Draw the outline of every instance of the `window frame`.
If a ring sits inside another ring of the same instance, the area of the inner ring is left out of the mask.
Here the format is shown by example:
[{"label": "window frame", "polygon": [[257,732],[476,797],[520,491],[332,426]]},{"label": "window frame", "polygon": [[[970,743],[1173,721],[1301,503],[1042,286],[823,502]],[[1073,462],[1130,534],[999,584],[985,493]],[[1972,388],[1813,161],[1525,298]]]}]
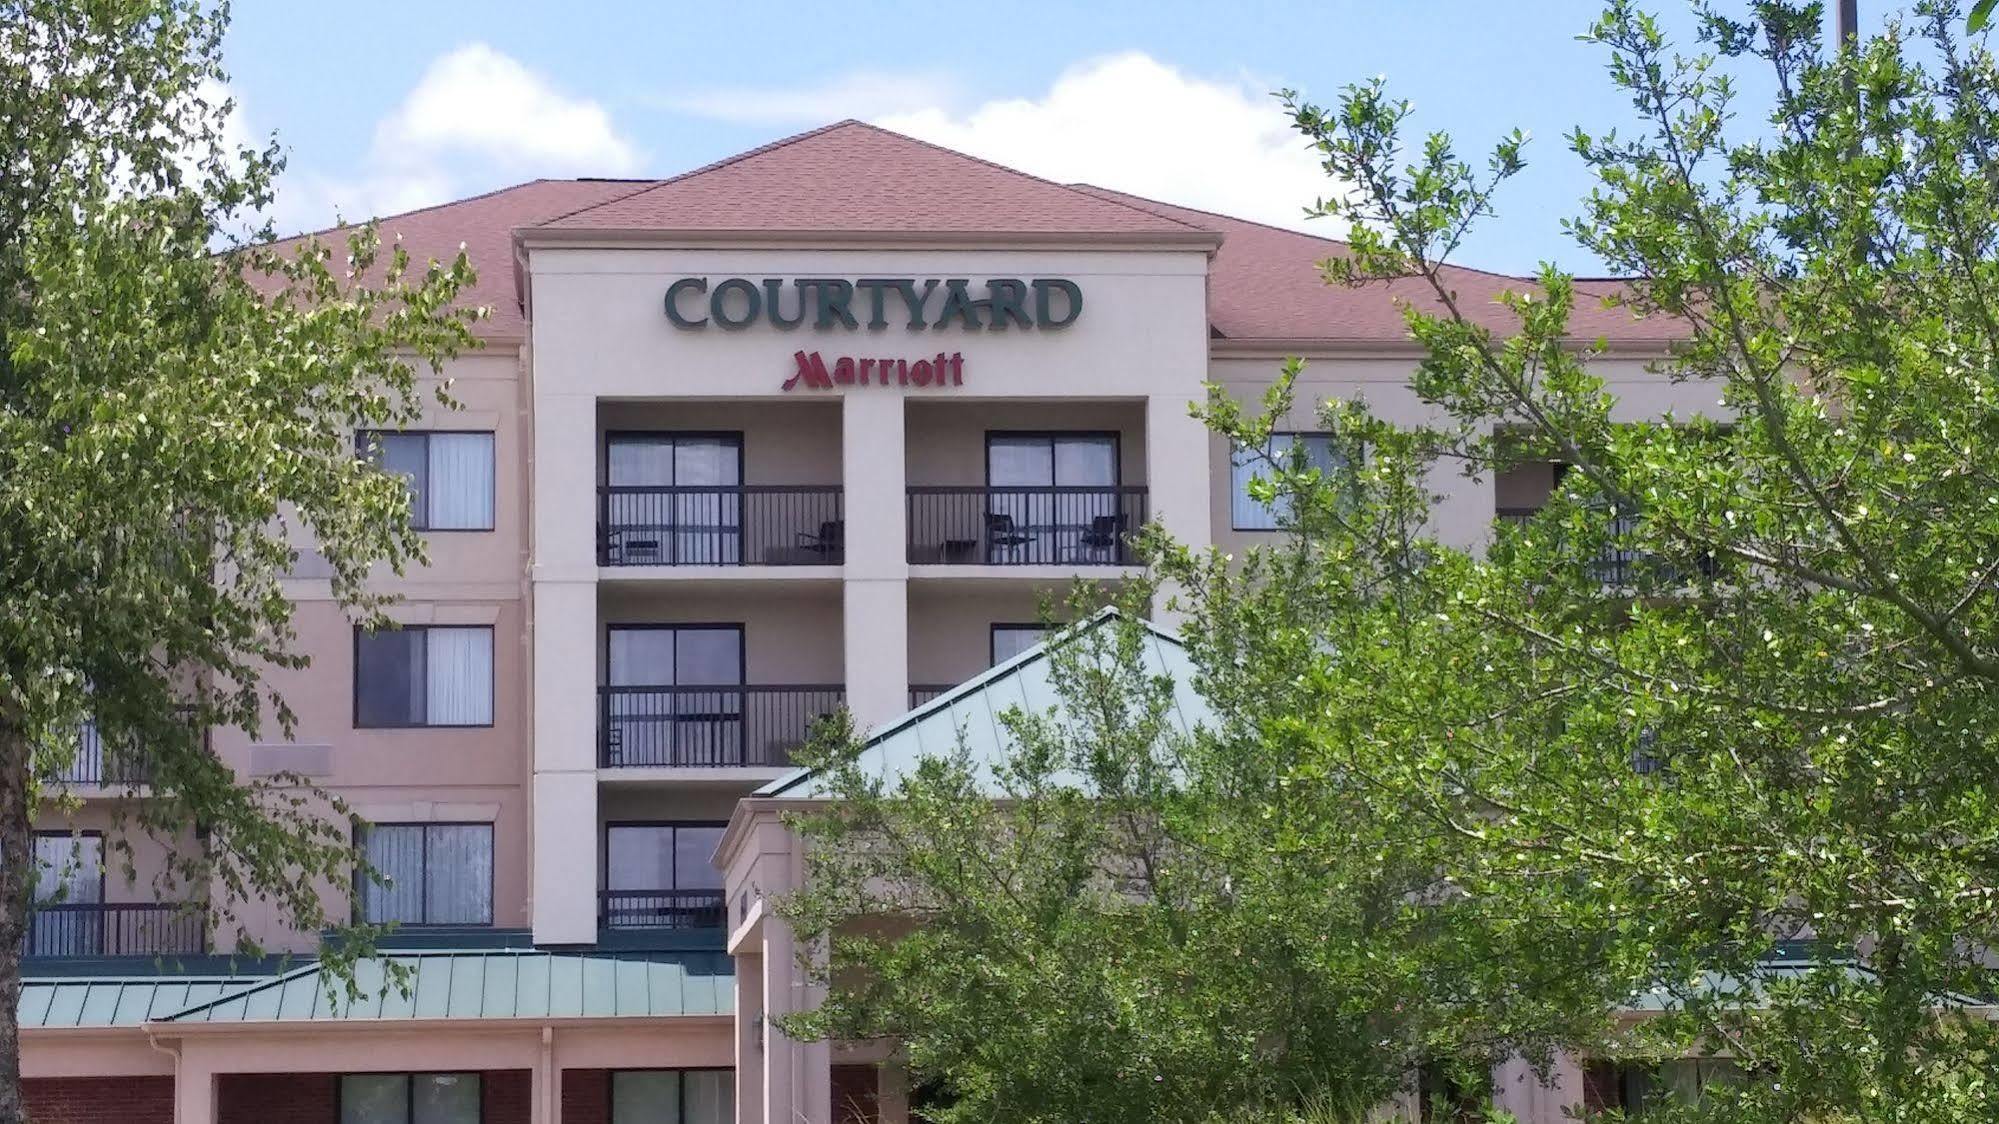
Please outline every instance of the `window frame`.
[{"label": "window frame", "polygon": [[600,893],[624,893],[707,892],[712,889],[717,895],[726,894],[726,887],[697,887],[689,888],[677,886],[632,888],[611,888],[610,835],[615,828],[673,828],[673,853],[676,861],[673,867],[673,881],[678,882],[678,834],[681,829],[726,829],[728,821],[660,819],[623,819],[606,821],[600,834]]},{"label": "window frame", "polygon": [[[394,924],[400,929],[491,928],[496,924],[497,904],[497,827],[494,821],[466,820],[438,821],[394,821],[372,822],[357,819],[353,823],[353,845],[366,855],[366,832],[377,827],[401,828],[414,827],[422,829],[421,864],[425,883],[418,896],[422,913],[428,917],[428,875],[430,868],[430,828],[481,827],[486,828],[489,848],[486,895],[486,921],[478,922],[382,921],[365,918],[365,894],[369,884],[358,867],[354,872],[351,898],[353,919],[356,924]],[[419,1072],[459,1072],[455,1071],[414,1071]]]},{"label": "window frame", "polygon": [[993,622],[989,624],[988,639],[988,670],[999,665],[1001,661],[995,658],[997,653],[997,636],[1003,630],[1033,630],[1040,634],[1040,638],[1037,643],[1044,642],[1059,631],[1064,626],[1060,624],[1045,624],[1026,622]]},{"label": "window frame", "polygon": [[477,1124],[484,1124],[486,1117],[484,1091],[484,1071],[472,1070],[437,1070],[433,1071],[377,1071],[343,1072],[336,1075],[333,1120],[339,1124],[344,1114],[347,1078],[402,1078],[404,1085],[405,1122],[411,1124],[415,1122],[414,1095],[416,1077],[454,1076],[471,1078],[477,1083]]},{"label": "window frame", "polygon": [[[357,624],[353,628],[350,686],[352,727],[356,730],[490,729],[495,727],[497,719],[497,683],[498,671],[496,626],[491,624],[432,624],[400,624],[391,629],[371,630]],[[424,633],[423,650],[425,689],[424,706],[425,722],[363,723],[361,713],[361,649],[363,637],[375,632]],[[429,721],[428,674],[428,632],[439,630],[482,630],[489,639],[488,717],[484,723],[439,723]]]},{"label": "window frame", "polygon": [[[989,491],[995,488],[1006,490],[1026,490],[1043,487],[1101,489],[1117,493],[1123,489],[1122,431],[1113,429],[1057,430],[988,429],[984,432],[983,467],[985,486]],[[1044,440],[1050,443],[1051,485],[995,485],[992,480],[992,447],[994,438]],[[1055,460],[1054,443],[1063,438],[1093,440],[1108,439],[1111,443],[1113,476],[1110,484],[1067,485],[1053,482]]]},{"label": "window frame", "polygon": [[106,904],[105,897],[108,886],[104,847],[105,833],[99,829],[64,830],[56,829],[31,829],[29,841],[30,861],[39,866],[39,857],[36,853],[36,843],[43,838],[78,839],[96,839],[98,854],[97,858],[98,874],[97,901],[84,903],[72,902],[47,902],[37,901],[30,903],[30,913],[37,905],[56,904]]},{"label": "window frame", "polygon": [[683,1079],[677,1086],[678,1102],[675,1107],[676,1118],[685,1124],[687,1108],[685,1075],[694,1074],[722,1073],[730,1075],[730,1089],[732,1108],[735,1094],[734,1083],[735,1068],[724,1066],[692,1066],[688,1067],[630,1067],[604,1070],[604,1101],[607,1124],[621,1124],[614,1115],[616,1107],[616,1079],[619,1074],[633,1073],[642,1074],[671,1073],[681,1075]]},{"label": "window frame", "polygon": [[[1236,477],[1237,468],[1236,457],[1247,451],[1231,442],[1229,449],[1228,499],[1230,530],[1235,533],[1252,534],[1271,534],[1285,532],[1285,527],[1275,522],[1270,526],[1242,526],[1237,517],[1237,498],[1247,499],[1246,490],[1239,488]],[[1311,430],[1272,430],[1269,436],[1273,439],[1281,437],[1291,438],[1295,444],[1300,438],[1320,438],[1333,439],[1338,435],[1332,430],[1315,429]],[[1353,471],[1354,465],[1350,463],[1345,466],[1348,471]],[[1277,515],[1274,509],[1269,509],[1274,521]]]},{"label": "window frame", "polygon": [[425,474],[421,494],[428,497],[432,481],[429,476],[430,438],[435,435],[473,435],[488,437],[492,454],[487,475],[489,522],[483,527],[431,527],[428,510],[418,511],[414,493],[410,507],[413,529],[425,534],[491,533],[496,529],[498,510],[498,447],[497,430],[428,428],[395,430],[361,429],[356,431],[356,453],[386,471],[371,455],[370,441],[385,436],[419,437],[424,440]]},{"label": "window frame", "polygon": [[[683,687],[728,689],[747,687],[747,651],[748,631],[745,622],[614,622],[603,624],[603,686],[620,686],[611,682],[612,637],[615,632],[648,631],[670,631],[675,633],[673,683],[623,684],[631,687],[674,688]],[[680,682],[678,633],[683,631],[733,631],[737,639],[737,681],[731,684],[687,684]]]}]

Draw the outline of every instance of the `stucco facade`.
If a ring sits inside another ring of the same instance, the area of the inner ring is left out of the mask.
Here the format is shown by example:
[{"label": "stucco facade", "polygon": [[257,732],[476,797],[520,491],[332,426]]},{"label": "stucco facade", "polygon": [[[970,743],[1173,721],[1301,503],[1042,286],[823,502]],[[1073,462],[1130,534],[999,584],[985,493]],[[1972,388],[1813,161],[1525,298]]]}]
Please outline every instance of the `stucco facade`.
[{"label": "stucco facade", "polygon": [[[1403,421],[1425,416],[1405,382],[1415,360],[1388,294],[1328,294],[1309,265],[1339,245],[1098,191],[1054,185],[849,122],[664,182],[546,181],[385,222],[418,254],[483,246],[481,297],[501,307],[480,350],[446,369],[461,410],[433,409],[423,432],[491,435],[490,519],[427,533],[428,564],[379,582],[404,598],[392,614],[422,640],[383,672],[306,558],[289,587],[309,668],[272,674],[298,717],[293,731],[213,732],[213,751],[245,778],[300,773],[408,842],[422,890],[396,939],[436,948],[512,948],[575,957],[579,1006],[486,1016],[452,1007],[387,1019],[247,1015],[227,1023],[185,1021],[187,1007],[59,1016],[52,1005],[25,1034],[26,1072],[54,1099],[80,1074],[131,1080],[139,1104],[171,1079],[173,1121],[228,1121],[280,1088],[315,1090],[295,1118],[331,1121],[340,1074],[482,1075],[483,1120],[616,1120],[616,1073],[732,1070],[733,1119],[760,1124],[904,1119],[904,1078],[880,1057],[783,1039],[768,1018],[809,1004],[790,936],[761,904],[799,879],[795,842],[753,790],[789,771],[787,753],[813,718],[844,705],[864,728],[894,721],[921,698],[982,673],[1078,578],[1113,584],[1131,575],[1122,535],[1154,520],[1183,543],[1240,551],[1271,534],[1234,527],[1230,451],[1188,412],[1210,383],[1254,401],[1290,354],[1308,359],[1290,429],[1311,432],[1317,402],[1357,397]],[[586,1002],[599,960],[652,965],[727,954],[730,1011],[607,1015]],[[1502,509],[1536,501],[1533,480],[1436,479],[1444,537],[1475,545]],[[1634,417],[1703,409],[1691,392],[1645,373],[1658,342],[1634,329],[1605,368]],[[29,965],[42,978],[173,974],[91,939]],[[226,992],[288,968],[218,963],[238,934],[219,931],[178,952]],[[77,784],[81,811],[46,810],[39,828],[116,832],[113,804],[145,793]],[[1501,1090],[1529,1121],[1555,1121],[1576,1102],[1572,1072],[1548,1088],[1509,1070]],[[241,934],[274,951],[309,953],[319,940],[252,903],[236,908]],[[425,489],[475,487],[479,472],[441,458]],[[325,888],[336,914],[387,907],[342,885]],[[902,165],[927,189],[849,190]],[[102,892],[105,903],[161,901],[143,878]],[[384,691],[416,721],[377,722],[367,691]],[[948,318],[953,284],[989,303]],[[835,1103],[866,1088],[867,1112]],[[193,840],[141,843],[143,857]],[[814,356],[834,379],[814,386]]]}]

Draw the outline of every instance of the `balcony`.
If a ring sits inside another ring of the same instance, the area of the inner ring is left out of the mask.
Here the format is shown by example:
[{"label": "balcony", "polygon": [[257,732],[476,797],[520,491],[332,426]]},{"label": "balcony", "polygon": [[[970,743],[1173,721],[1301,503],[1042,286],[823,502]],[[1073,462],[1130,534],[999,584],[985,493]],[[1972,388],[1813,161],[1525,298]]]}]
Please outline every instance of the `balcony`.
[{"label": "balcony", "polygon": [[806,741],[814,722],[839,710],[844,703],[844,688],[836,685],[705,685],[697,686],[608,686],[600,688],[600,764],[606,768],[788,768],[792,750]]},{"label": "balcony", "polygon": [[1147,489],[1143,487],[1067,486],[1009,487],[973,486],[926,486],[908,488],[908,562],[913,565],[1037,566],[1128,566],[1138,564],[1129,539],[1147,519]]},{"label": "balcony", "polygon": [[605,486],[599,488],[598,555],[601,566],[823,566],[841,564],[844,558],[843,492],[838,486],[734,485],[730,486]]},{"label": "balcony", "polygon": [[612,931],[643,931],[717,929],[724,927],[726,918],[724,890],[617,890],[600,892],[600,917],[603,928]]},{"label": "balcony", "polygon": [[913,710],[933,700],[951,690],[956,685],[940,684],[928,684],[914,685],[908,687],[908,706]]},{"label": "balcony", "polygon": [[[1617,545],[1637,530],[1638,516],[1628,514],[1615,516],[1609,529],[1610,540],[1599,549],[1591,564],[1591,571],[1597,582],[1609,589],[1629,588],[1642,583],[1655,586],[1676,586],[1688,584],[1695,576],[1712,577],[1716,572],[1714,558],[1700,558],[1690,574],[1655,553]],[[1530,522],[1541,510],[1534,507],[1498,507],[1495,518],[1501,523],[1522,527]]]},{"label": "balcony", "polygon": [[94,722],[88,722],[79,729],[74,754],[67,766],[50,772],[48,781],[66,788],[101,787],[134,787],[149,784],[151,780],[150,768],[113,748],[108,750]]},{"label": "balcony", "polygon": [[37,905],[28,917],[23,956],[34,958],[148,957],[203,954],[206,950],[204,917],[197,908],[172,904],[64,903]]}]

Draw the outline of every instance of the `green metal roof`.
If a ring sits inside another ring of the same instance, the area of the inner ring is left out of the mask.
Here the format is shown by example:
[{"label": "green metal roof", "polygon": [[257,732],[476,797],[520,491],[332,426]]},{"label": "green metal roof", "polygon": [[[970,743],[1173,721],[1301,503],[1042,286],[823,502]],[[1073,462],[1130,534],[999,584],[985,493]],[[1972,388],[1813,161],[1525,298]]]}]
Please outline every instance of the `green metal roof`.
[{"label": "green metal roof", "polygon": [[18,1012],[22,1029],[135,1026],[167,1017],[191,1006],[206,1003],[259,981],[242,978],[209,978],[158,976],[121,978],[24,979]]},{"label": "green metal roof", "polygon": [[[870,736],[858,759],[861,766],[886,779],[910,773],[921,758],[956,754],[961,742],[975,763],[1001,760],[1012,740],[1000,717],[1014,708],[1035,714],[1062,711],[1048,650],[1101,625],[1116,613],[1107,609],[922,705]],[[1141,657],[1148,675],[1170,677],[1175,689],[1167,718],[1180,734],[1188,734],[1211,720],[1212,710],[1193,689],[1194,669],[1178,637],[1143,621],[1147,634]],[[812,770],[801,769],[759,788],[755,796],[802,799],[824,798],[829,795]]]},{"label": "green metal roof", "polygon": [[[472,1019],[527,1019],[587,1017],[657,1017],[727,1015],[733,1011],[732,965],[724,954],[704,953],[667,958],[516,950],[437,950],[366,959],[355,964],[353,983],[360,997],[350,1000],[344,982],[325,976],[318,963],[187,1006],[161,1020],[172,1023],[349,1020]],[[392,977],[391,963],[408,971],[400,982]]]}]

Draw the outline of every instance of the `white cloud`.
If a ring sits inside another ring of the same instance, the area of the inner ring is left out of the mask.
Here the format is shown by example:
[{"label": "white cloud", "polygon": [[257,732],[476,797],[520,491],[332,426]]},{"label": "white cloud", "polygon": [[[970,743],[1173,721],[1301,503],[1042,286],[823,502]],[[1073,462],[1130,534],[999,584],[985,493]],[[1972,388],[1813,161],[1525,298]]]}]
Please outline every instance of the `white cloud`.
[{"label": "white cloud", "polygon": [[1165,201],[1337,237],[1346,231],[1322,220],[1308,223],[1302,216],[1305,205],[1336,190],[1272,96],[1247,82],[1195,78],[1139,52],[1130,52],[1084,61],[1062,74],[1042,97],[989,101],[961,115],[936,107],[875,116],[877,124],[1060,182],[1084,182]]},{"label": "white cloud", "polygon": [[723,88],[650,99],[659,108],[732,123],[759,125],[823,124],[841,118],[870,118],[950,104],[955,84],[944,74],[858,71],[816,87],[786,89],[746,87]]},{"label": "white cloud", "polygon": [[296,168],[280,185],[277,211],[280,234],[410,210],[535,176],[624,175],[637,171],[642,159],[636,147],[617,129],[606,109],[594,100],[565,93],[543,76],[485,43],[473,42],[435,58],[402,101],[377,123],[368,154],[348,172]]}]

